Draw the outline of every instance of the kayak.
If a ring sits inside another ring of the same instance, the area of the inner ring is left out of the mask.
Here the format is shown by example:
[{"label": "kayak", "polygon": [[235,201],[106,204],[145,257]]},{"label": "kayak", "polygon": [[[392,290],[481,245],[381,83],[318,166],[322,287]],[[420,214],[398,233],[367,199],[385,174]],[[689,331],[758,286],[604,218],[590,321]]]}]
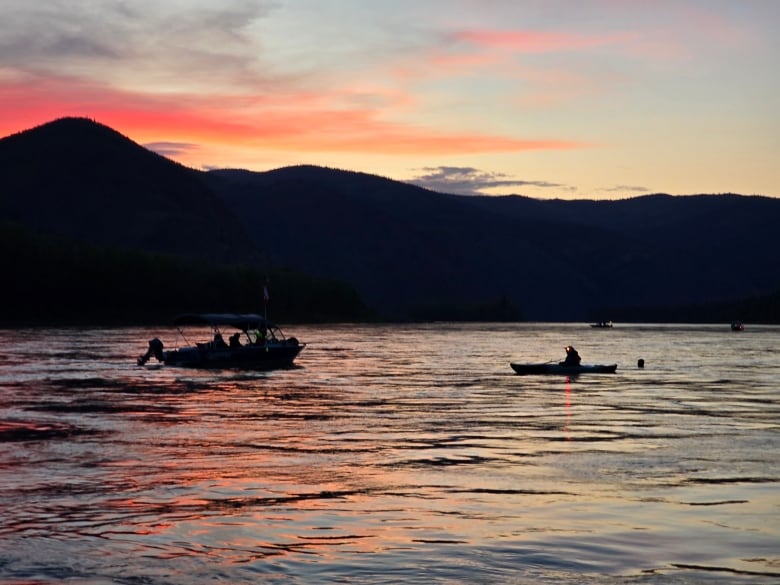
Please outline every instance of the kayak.
[{"label": "kayak", "polygon": [[575,375],[588,373],[601,374],[611,374],[616,372],[617,364],[605,365],[593,364],[595,365],[565,365],[558,363],[540,363],[532,364],[510,363],[511,367],[517,374],[524,375],[543,375],[547,374],[558,375]]}]

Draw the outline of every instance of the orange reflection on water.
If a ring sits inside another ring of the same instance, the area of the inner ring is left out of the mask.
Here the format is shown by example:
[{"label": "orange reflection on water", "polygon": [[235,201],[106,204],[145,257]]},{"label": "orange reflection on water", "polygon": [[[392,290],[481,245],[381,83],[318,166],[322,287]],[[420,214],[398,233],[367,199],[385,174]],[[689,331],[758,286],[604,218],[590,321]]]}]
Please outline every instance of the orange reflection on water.
[{"label": "orange reflection on water", "polygon": [[571,442],[571,436],[569,430],[571,419],[571,382],[570,377],[566,377],[565,395],[566,417],[566,423],[564,427],[567,436],[567,440]]}]

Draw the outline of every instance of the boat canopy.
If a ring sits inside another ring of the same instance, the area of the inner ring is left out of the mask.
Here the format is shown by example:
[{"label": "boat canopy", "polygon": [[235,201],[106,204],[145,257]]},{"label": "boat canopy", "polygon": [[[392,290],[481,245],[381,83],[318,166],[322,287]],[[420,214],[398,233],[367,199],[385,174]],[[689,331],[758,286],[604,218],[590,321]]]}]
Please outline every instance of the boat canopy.
[{"label": "boat canopy", "polygon": [[267,329],[275,326],[262,316],[257,314],[210,313],[203,314],[182,314],[177,316],[174,320],[175,326],[198,325],[221,326],[231,326],[244,331],[255,329]]}]

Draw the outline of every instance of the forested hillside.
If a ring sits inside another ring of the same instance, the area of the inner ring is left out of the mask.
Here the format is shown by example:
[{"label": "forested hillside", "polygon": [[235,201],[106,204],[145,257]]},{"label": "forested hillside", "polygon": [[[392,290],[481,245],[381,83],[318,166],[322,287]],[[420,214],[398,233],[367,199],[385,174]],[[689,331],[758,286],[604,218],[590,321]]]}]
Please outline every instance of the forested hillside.
[{"label": "forested hillside", "polygon": [[[310,277],[284,269],[265,271],[245,266],[215,266],[175,257],[134,250],[122,250],[99,247],[59,236],[37,234],[10,224],[0,222],[0,270],[3,275],[3,302],[0,306],[0,325],[105,324],[168,324],[178,312],[269,312],[268,318],[280,322],[362,321],[372,317],[354,290],[343,283]],[[267,281],[271,299],[266,307],[263,300],[263,288]]]},{"label": "forested hillside", "polygon": [[65,118],[0,140],[0,214],[6,307],[2,316],[6,320],[134,322],[167,319],[181,311],[255,311],[265,277],[271,276],[275,320],[548,320],[552,321],[617,320],[775,320],[780,278],[774,240],[780,217],[780,199],[742,195],[648,196],[616,201],[538,200],[520,196],[474,197],[438,193],[382,177],[314,166],[289,167],[265,172],[240,170],[200,171],[184,167],[146,149],[108,127],[86,119]]},{"label": "forested hillside", "polygon": [[330,275],[352,283],[368,304],[395,318],[458,313],[476,305],[513,307],[511,312],[530,320],[583,320],[607,318],[619,308],[712,306],[780,291],[780,272],[773,245],[775,226],[780,224],[780,199],[731,195],[677,197],[657,195],[617,201],[586,201],[538,200],[522,197],[472,197],[441,194],[376,176],[303,165],[261,173],[242,171],[214,171],[207,174],[210,186],[246,225],[263,223],[263,229],[249,233],[259,247],[275,261],[315,274]]}]

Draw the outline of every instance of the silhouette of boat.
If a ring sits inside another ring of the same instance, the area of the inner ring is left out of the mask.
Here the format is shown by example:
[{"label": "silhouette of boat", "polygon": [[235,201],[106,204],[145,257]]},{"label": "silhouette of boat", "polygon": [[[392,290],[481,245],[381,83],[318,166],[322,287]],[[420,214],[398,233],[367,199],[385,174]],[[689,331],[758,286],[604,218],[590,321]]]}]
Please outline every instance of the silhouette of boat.
[{"label": "silhouette of boat", "polygon": [[617,364],[605,365],[587,365],[583,364],[579,365],[567,365],[560,363],[534,363],[526,364],[513,362],[509,364],[515,372],[520,375],[576,375],[589,373],[596,374],[614,374],[617,368]]},{"label": "silhouette of boat", "polygon": [[[205,314],[183,314],[175,318],[174,323],[178,330],[176,340],[177,346],[180,337],[187,345],[166,351],[162,342],[157,337],[149,341],[149,347],[146,353],[138,358],[137,365],[144,365],[153,355],[158,361],[170,366],[219,369],[224,368],[233,368],[257,370],[269,370],[290,367],[306,344],[300,342],[294,337],[286,338],[279,327],[258,314],[240,314],[209,313]],[[211,329],[211,340],[190,344],[186,337],[184,328],[190,326],[203,326]],[[226,343],[221,333],[223,328],[232,328],[235,332]]]}]

